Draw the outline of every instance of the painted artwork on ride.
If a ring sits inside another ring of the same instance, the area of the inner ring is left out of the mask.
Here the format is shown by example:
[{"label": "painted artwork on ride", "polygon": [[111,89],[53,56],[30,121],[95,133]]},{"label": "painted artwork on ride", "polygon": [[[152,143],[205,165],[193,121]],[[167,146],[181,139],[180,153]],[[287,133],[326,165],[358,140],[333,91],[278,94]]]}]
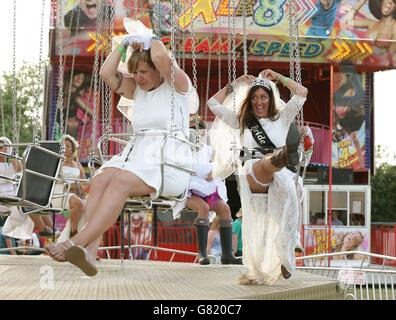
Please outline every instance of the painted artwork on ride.
[{"label": "painted artwork on ride", "polygon": [[[330,244],[331,248],[330,252],[333,253],[355,251],[370,252],[369,241],[369,234],[367,228],[347,228],[337,227],[330,230]],[[306,255],[311,255],[328,253],[328,234],[329,230],[326,228],[308,228],[304,230],[304,246]],[[334,260],[362,260],[363,258],[362,254],[352,253],[351,254],[341,255],[337,255],[332,258]]]},{"label": "painted artwork on ride", "polygon": [[[94,97],[92,87],[92,75],[86,71],[76,69],[65,71],[63,78],[64,79],[62,89],[63,93],[62,97],[63,105],[62,113],[57,107],[55,98],[50,108],[50,119],[56,119],[49,124],[50,131],[49,135],[54,138],[60,140],[62,135],[61,130],[61,118],[62,120],[62,127],[65,133],[69,134],[75,138],[79,143],[79,160],[84,161],[88,159],[89,151],[91,147],[92,123],[92,119],[94,104]],[[52,96],[56,97],[60,93],[55,86],[52,90]],[[100,130],[98,130],[98,138],[100,135]]]},{"label": "painted artwork on ride", "polygon": [[332,160],[333,167],[338,168],[342,168],[363,169],[367,167],[365,159],[366,153],[366,112],[364,103],[365,99],[364,81],[364,75],[349,70],[344,72],[334,72],[333,116],[332,151],[333,151]]},{"label": "painted artwork on ride", "polygon": [[[299,22],[299,38],[301,49],[301,61],[306,62],[340,62],[348,59],[358,64],[382,66],[396,65],[396,0],[309,0],[305,1],[296,1],[295,15]],[[179,0],[175,7],[176,15],[174,25],[176,34],[180,34],[181,48],[187,55],[191,50],[191,38],[189,34],[194,29],[196,40],[196,53],[203,55],[221,50],[221,54],[228,54],[227,34],[235,21],[236,44],[237,43],[236,54],[241,57],[243,50],[243,33],[247,34],[247,48],[250,60],[259,59],[264,56],[268,61],[287,61],[289,48],[289,1],[283,0],[275,1],[267,0],[235,1],[235,8],[229,9],[229,0],[194,0],[191,8],[190,0]],[[65,0],[63,10],[64,18],[62,22],[63,34],[63,53],[69,55],[89,56],[95,54],[95,46],[103,40],[96,39],[96,23],[98,19],[98,0]],[[125,16],[136,17],[148,27],[160,33],[164,42],[169,44],[172,23],[171,18],[171,5],[169,0],[156,1],[152,0],[143,0],[136,3],[124,0],[116,0],[114,4],[114,11],[110,1],[104,1],[105,5],[100,12],[100,17],[105,29],[110,26],[114,12],[114,33],[118,35],[125,34],[122,21]],[[57,27],[55,7],[53,7],[53,27]],[[55,47],[55,54],[59,54],[59,48]],[[230,14],[235,13],[235,18],[229,18]],[[245,2],[247,8],[242,8]]]}]

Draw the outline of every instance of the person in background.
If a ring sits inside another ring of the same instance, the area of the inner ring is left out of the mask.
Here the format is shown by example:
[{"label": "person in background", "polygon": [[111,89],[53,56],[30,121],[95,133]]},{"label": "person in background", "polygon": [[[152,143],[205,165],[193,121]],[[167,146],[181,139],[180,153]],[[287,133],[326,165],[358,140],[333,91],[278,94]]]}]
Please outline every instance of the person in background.
[{"label": "person in background", "polygon": [[[194,162],[194,172],[190,180],[188,196],[186,206],[199,214],[194,222],[196,230],[199,254],[199,264],[204,265],[211,264],[207,254],[207,250],[209,222],[209,211],[212,210],[218,214],[220,218],[219,223],[219,232],[222,251],[221,264],[242,264],[242,259],[234,257],[232,250],[232,220],[230,206],[226,203],[228,202],[226,185],[224,180],[219,178],[214,178],[212,175],[213,166],[212,157],[212,148],[207,144],[202,142],[199,150],[196,151]],[[201,122],[200,126],[203,130],[205,125]],[[199,141],[204,141],[203,134]]]},{"label": "person in background", "polygon": [[221,263],[222,251],[221,243],[220,236],[221,238],[220,231],[220,219],[221,218],[217,217],[212,221],[208,234],[207,249],[208,254],[214,256],[216,260],[214,264],[219,264]]},{"label": "person in background", "polygon": [[332,225],[337,226],[341,226],[345,224],[339,219],[339,214],[341,213],[337,210],[333,210],[332,213]]},{"label": "person in background", "polygon": [[238,209],[240,210],[236,213],[236,220],[234,220],[233,227],[233,233],[235,241],[234,240],[233,246],[235,254],[235,256],[240,257],[242,256],[243,243],[242,242],[242,209]]},{"label": "person in background", "polygon": [[[136,213],[131,216],[131,225],[129,237],[130,237],[130,242],[129,239],[125,239],[132,245],[150,245],[151,237],[151,229],[145,221],[143,215]],[[133,247],[131,250],[132,257],[130,258],[145,260],[147,257],[149,252],[146,248],[140,247]],[[126,225],[126,231],[129,229]]]},{"label": "person in background", "polygon": [[[62,242],[71,237],[72,237],[80,230],[84,227],[86,220],[83,214],[83,208],[85,201],[85,199],[88,189],[87,183],[80,183],[71,181],[71,186],[65,202],[65,208],[69,213],[69,218],[62,232],[57,241]],[[61,172],[61,177],[67,181],[67,179],[85,179],[86,177],[82,166],[77,159],[78,143],[71,135],[65,135],[63,139],[65,147],[65,159],[62,165]],[[62,198],[52,200],[52,202],[54,207],[61,207]],[[57,193],[61,192],[63,191],[58,189]],[[62,185],[58,185],[63,189],[63,183]]]}]

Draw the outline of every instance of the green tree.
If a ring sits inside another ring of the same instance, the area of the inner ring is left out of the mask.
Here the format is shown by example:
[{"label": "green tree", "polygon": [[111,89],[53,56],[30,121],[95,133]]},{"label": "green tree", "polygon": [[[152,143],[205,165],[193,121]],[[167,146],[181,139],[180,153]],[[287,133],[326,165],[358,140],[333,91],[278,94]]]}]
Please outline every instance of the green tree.
[{"label": "green tree", "polygon": [[[17,101],[16,105],[17,129],[17,133],[19,136],[19,142],[32,142],[33,128],[35,125],[39,135],[42,127],[42,123],[44,87],[43,72],[42,66],[25,64],[16,72],[16,93]],[[0,97],[3,108],[3,114],[0,114],[1,120],[0,135],[4,135],[13,140],[15,139],[13,131],[14,124],[13,115],[13,76],[12,72],[7,72],[2,75],[0,91]]]},{"label": "green tree", "polygon": [[[376,172],[372,179],[371,183],[372,191],[372,204],[371,208],[372,214],[372,221],[377,222],[396,222],[396,166],[383,162],[376,168]],[[389,155],[386,154],[386,150],[380,146],[377,146],[377,159],[389,158]]]}]

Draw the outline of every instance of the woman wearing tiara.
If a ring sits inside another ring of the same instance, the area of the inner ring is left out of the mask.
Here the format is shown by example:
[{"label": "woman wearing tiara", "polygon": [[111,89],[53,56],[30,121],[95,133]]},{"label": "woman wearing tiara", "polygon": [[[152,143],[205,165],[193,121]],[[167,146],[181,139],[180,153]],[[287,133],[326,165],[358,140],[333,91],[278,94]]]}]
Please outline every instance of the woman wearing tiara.
[{"label": "woman wearing tiara", "polygon": [[[300,138],[298,129],[293,121],[304,103],[308,93],[307,88],[267,68],[257,78],[247,75],[241,77],[236,80],[236,88],[229,85],[218,92],[208,101],[209,107],[216,116],[230,127],[240,130],[241,145],[245,151],[254,149],[256,153],[261,153],[260,157],[246,160],[248,152],[243,156],[244,161],[238,173],[239,189],[244,216],[243,231],[243,263],[247,268],[247,272],[240,277],[239,281],[243,284],[271,284],[278,280],[281,275],[288,280],[295,268],[294,250],[297,244],[298,222],[298,210],[299,202],[295,185],[293,167],[299,163],[300,159],[298,149]],[[279,81],[293,93],[292,98],[285,104],[279,97],[279,93],[273,81]],[[236,106],[239,111],[226,105],[243,98],[242,102]],[[225,99],[235,88],[236,93],[236,99]]]}]

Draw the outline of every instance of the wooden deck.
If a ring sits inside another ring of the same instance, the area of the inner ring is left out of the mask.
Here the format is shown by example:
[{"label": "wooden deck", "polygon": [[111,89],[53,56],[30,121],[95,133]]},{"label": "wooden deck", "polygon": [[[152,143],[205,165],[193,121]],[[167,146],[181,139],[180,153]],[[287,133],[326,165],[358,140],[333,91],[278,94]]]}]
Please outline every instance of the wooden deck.
[{"label": "wooden deck", "polygon": [[45,256],[10,256],[0,255],[0,299],[47,299],[51,300],[84,299],[93,299],[97,300],[106,299],[151,300],[200,300],[265,299],[342,299],[342,290],[338,290],[338,282],[327,278],[299,271],[289,280],[280,280],[272,286],[264,285],[247,286],[238,284],[237,280],[240,274],[241,266],[224,266],[220,265],[202,266],[196,264],[124,260],[122,267],[120,260],[103,260],[98,263],[98,274],[94,277],[90,278],[86,276],[77,268],[68,263],[57,263]]}]

